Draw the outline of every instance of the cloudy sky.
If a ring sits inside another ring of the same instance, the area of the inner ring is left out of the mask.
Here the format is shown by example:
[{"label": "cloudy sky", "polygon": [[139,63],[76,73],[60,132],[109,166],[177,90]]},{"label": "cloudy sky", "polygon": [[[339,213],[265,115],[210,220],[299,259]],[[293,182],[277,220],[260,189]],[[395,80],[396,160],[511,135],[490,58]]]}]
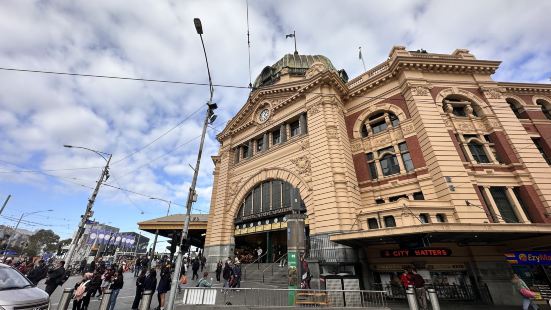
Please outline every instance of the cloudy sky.
[{"label": "cloudy sky", "polygon": [[[63,148],[64,144],[78,145],[114,154],[109,184],[146,195],[184,204],[193,170],[187,165],[195,161],[205,103],[208,99],[208,87],[198,86],[61,76],[0,70],[0,203],[10,194],[14,195],[0,218],[0,223],[14,225],[11,219],[27,212],[50,209],[55,211],[28,216],[22,227],[29,229],[51,228],[63,237],[69,237],[76,226],[104,162],[98,155],[84,150]],[[0,67],[205,83],[207,78],[200,40],[193,26],[193,17],[201,17],[213,81],[217,84],[244,86],[249,84],[246,27],[246,1],[102,1],[58,1],[2,0],[0,4]],[[457,48],[467,48],[479,59],[503,60],[503,64],[494,77],[497,81],[548,82],[551,75],[551,42],[549,32],[550,1],[429,1],[423,0],[389,1],[263,1],[249,0],[252,80],[267,65],[271,65],[286,53],[293,52],[293,42],[284,35],[296,30],[299,53],[322,54],[330,58],[337,69],[344,68],[352,79],[362,72],[362,66],[358,58],[358,47],[362,46],[366,66],[371,67],[385,60],[393,45],[403,45],[412,50],[423,48],[430,52],[450,53]],[[166,203],[108,187],[102,187],[95,206],[95,219],[128,231],[137,231],[136,222],[166,214]],[[213,166],[209,156],[217,153],[215,135],[246,100],[249,92],[246,88],[215,87],[215,96],[219,117],[209,130],[198,185],[199,199],[193,212],[208,212],[212,182]],[[183,206],[173,206],[171,212],[183,213]]]}]

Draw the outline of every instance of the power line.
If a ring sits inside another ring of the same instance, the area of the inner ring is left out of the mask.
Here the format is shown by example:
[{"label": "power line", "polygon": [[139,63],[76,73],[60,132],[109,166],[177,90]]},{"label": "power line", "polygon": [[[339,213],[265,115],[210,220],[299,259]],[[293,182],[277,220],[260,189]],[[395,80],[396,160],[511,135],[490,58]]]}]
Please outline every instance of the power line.
[{"label": "power line", "polygon": [[[18,68],[14,68],[0,67],[0,70],[6,71],[10,71],[30,73],[48,74],[69,76],[86,77],[122,80],[160,83],[177,84],[197,86],[208,86],[210,85],[207,83],[190,82],[167,80],[139,78],[127,77],[104,75],[85,74],[79,73],[74,73],[55,71],[37,70]],[[228,88],[244,89],[248,89],[250,87],[244,86],[233,85],[217,84],[213,84],[213,86]]]}]

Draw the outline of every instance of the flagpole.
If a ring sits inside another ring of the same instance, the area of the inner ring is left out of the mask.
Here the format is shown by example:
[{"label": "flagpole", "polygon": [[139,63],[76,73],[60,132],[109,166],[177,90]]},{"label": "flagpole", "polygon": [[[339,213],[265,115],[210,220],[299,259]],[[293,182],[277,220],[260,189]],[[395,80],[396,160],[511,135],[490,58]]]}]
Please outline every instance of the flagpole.
[{"label": "flagpole", "polygon": [[361,50],[361,45],[359,48],[359,57],[362,62],[364,71],[365,72],[367,71],[366,68],[365,64]]},{"label": "flagpole", "polygon": [[293,34],[294,41],[295,47],[295,52],[294,52],[297,56],[298,54],[296,42],[296,34],[294,29]]}]

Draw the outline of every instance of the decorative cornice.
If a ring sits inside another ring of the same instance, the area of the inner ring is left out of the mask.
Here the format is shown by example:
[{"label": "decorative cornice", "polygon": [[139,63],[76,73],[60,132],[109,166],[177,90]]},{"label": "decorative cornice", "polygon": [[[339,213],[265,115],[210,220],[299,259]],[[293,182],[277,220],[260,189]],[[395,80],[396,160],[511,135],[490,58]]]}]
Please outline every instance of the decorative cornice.
[{"label": "decorative cornice", "polygon": [[547,94],[551,93],[551,84],[524,83],[498,82],[498,86],[505,89],[507,92],[516,93],[528,93]]}]

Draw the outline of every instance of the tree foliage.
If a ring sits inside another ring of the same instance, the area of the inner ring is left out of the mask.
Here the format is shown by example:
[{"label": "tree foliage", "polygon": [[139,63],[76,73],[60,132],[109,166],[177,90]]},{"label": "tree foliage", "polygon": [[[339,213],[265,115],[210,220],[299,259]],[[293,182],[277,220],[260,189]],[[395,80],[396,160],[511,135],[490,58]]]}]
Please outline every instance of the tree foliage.
[{"label": "tree foliage", "polygon": [[24,253],[28,255],[33,256],[39,255],[43,251],[48,252],[52,252],[56,250],[60,237],[51,230],[47,230],[41,229],[36,232],[36,233],[29,237],[29,242],[27,247],[25,248]]}]

